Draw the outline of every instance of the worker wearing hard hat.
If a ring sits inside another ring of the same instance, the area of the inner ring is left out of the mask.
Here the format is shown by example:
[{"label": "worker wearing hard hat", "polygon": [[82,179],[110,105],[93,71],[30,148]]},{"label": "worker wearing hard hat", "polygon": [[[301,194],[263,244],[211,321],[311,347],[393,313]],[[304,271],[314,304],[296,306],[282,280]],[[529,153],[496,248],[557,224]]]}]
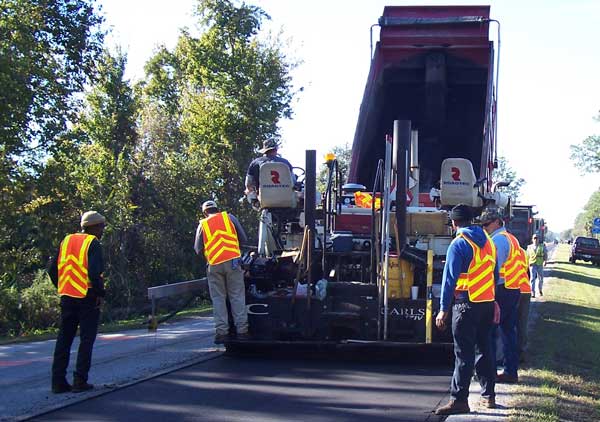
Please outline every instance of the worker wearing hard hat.
[{"label": "worker wearing hard hat", "polygon": [[[83,232],[67,235],[59,246],[58,254],[50,262],[48,273],[60,296],[61,320],[53,357],[52,372],[52,392],[56,394],[70,392],[82,392],[92,389],[93,385],[88,383],[88,374],[91,364],[92,351],[97,333],[101,306],[105,293],[103,281],[103,259],[100,241],[102,237],[106,221],[104,216],[95,211],[88,211],[82,215],[80,223]],[[70,357],[70,349],[79,326],[80,340],[72,387],[66,380],[66,373]]]},{"label": "worker wearing hard hat", "polygon": [[[496,285],[496,301],[500,308],[500,321],[498,326],[503,343],[504,371],[497,376],[497,382],[508,383],[514,383],[518,382],[519,355],[517,334],[518,314],[518,306],[520,298],[520,272],[523,264],[520,252],[520,246],[517,238],[505,229],[502,215],[495,209],[484,211],[480,218],[484,230],[491,236],[497,251],[497,263],[500,277]],[[495,334],[492,338],[493,356],[495,356],[496,347]]]},{"label": "worker wearing hard hat", "polygon": [[535,299],[536,287],[536,279],[538,282],[537,290],[540,296],[543,296],[543,269],[546,264],[547,258],[547,251],[546,247],[537,234],[532,235],[532,243],[527,248],[527,252],[531,273],[532,298],[533,296]]},{"label": "worker wearing hard hat", "polygon": [[245,289],[243,271],[241,267],[241,251],[240,244],[247,242],[247,237],[243,228],[235,216],[224,211],[219,213],[217,205],[214,201],[210,200],[203,203],[202,210],[205,218],[201,220],[197,228],[194,246],[195,251],[199,256],[203,251],[207,262],[207,276],[210,296],[213,304],[213,315],[215,323],[215,344],[223,344],[229,337],[230,330],[226,302],[229,298],[234,323],[238,339],[248,339],[248,322],[245,298]]},{"label": "worker wearing hard hat", "polygon": [[246,190],[246,194],[254,193],[256,194],[259,188],[259,184],[260,166],[266,162],[280,162],[286,164],[289,168],[292,175],[292,181],[294,177],[292,172],[293,168],[289,161],[279,155],[278,154],[279,142],[275,139],[271,138],[264,141],[263,146],[259,151],[263,155],[253,160],[249,165],[245,181]]},{"label": "worker wearing hard hat", "polygon": [[480,227],[472,224],[473,212],[469,206],[461,204],[453,208],[450,215],[454,227],[458,232],[448,249],[443,273],[440,306],[440,310],[436,318],[436,326],[442,330],[446,328],[450,307],[452,307],[452,332],[454,340],[455,366],[450,388],[451,401],[435,410],[436,415],[470,413],[468,401],[470,383],[475,368],[481,388],[480,405],[489,408],[495,408],[495,376],[494,363],[491,353],[490,337],[494,316],[495,281],[498,276],[498,271],[495,265],[495,249],[493,243]]}]

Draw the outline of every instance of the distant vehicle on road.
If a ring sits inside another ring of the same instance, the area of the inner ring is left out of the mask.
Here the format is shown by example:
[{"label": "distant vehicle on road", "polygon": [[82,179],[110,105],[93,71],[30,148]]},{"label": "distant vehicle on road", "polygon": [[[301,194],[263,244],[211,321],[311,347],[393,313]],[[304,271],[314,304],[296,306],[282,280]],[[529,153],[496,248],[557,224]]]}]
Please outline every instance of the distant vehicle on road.
[{"label": "distant vehicle on road", "polygon": [[570,255],[569,262],[574,263],[578,260],[580,260],[593,263],[595,265],[600,266],[600,243],[598,239],[594,238],[580,236],[576,238],[572,244]]}]

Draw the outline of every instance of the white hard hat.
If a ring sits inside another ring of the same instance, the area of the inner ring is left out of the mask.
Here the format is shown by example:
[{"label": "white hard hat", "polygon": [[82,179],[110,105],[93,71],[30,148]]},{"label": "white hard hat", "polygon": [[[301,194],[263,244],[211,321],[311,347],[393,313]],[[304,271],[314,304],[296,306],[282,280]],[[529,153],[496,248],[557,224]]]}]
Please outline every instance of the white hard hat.
[{"label": "white hard hat", "polygon": [[208,209],[213,208],[217,208],[217,206],[216,202],[212,200],[207,200],[209,201],[205,201],[202,205],[202,212],[204,212]]},{"label": "white hard hat", "polygon": [[106,220],[104,216],[99,213],[95,211],[87,211],[82,215],[81,219],[80,224],[82,228],[100,224],[105,224]]}]

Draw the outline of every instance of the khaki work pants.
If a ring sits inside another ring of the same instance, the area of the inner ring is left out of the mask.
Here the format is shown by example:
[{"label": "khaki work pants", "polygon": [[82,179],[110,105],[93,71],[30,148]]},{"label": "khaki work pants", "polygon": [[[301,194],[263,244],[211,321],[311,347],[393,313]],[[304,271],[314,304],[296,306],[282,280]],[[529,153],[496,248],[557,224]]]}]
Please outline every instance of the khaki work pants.
[{"label": "khaki work pants", "polygon": [[248,332],[248,322],[245,298],[245,289],[243,271],[238,260],[224,262],[220,264],[208,266],[207,275],[209,290],[213,306],[213,314],[215,325],[216,333],[220,335],[226,335],[229,331],[229,326],[226,299],[229,298],[233,318],[237,333],[239,334]]}]

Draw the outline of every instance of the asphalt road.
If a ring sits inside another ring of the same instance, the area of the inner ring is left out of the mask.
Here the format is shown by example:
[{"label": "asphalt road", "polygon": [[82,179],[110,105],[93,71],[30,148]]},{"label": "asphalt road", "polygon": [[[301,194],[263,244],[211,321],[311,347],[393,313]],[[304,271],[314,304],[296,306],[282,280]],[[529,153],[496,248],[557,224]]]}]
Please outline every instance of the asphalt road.
[{"label": "asphalt road", "polygon": [[[16,420],[79,401],[87,397],[113,390],[140,380],[196,362],[219,353],[213,343],[214,331],[212,317],[199,317],[160,326],[158,332],[150,333],[146,330],[135,330],[119,333],[99,335],[94,346],[92,365],[89,376],[89,381],[97,386],[94,392],[76,394],[72,393],[56,395],[50,392],[52,355],[54,350],[55,340],[27,343],[12,344],[0,346],[0,420]],[[77,337],[72,348],[71,363],[67,372],[70,379],[79,341]]]},{"label": "asphalt road", "polygon": [[447,364],[442,366],[412,358],[410,362],[399,358],[394,362],[378,363],[332,360],[253,358],[219,356],[201,363],[100,396],[36,418],[36,421],[67,421],[71,420],[118,421],[269,421],[438,421],[443,419],[430,412],[441,402],[447,400],[451,368]]}]

